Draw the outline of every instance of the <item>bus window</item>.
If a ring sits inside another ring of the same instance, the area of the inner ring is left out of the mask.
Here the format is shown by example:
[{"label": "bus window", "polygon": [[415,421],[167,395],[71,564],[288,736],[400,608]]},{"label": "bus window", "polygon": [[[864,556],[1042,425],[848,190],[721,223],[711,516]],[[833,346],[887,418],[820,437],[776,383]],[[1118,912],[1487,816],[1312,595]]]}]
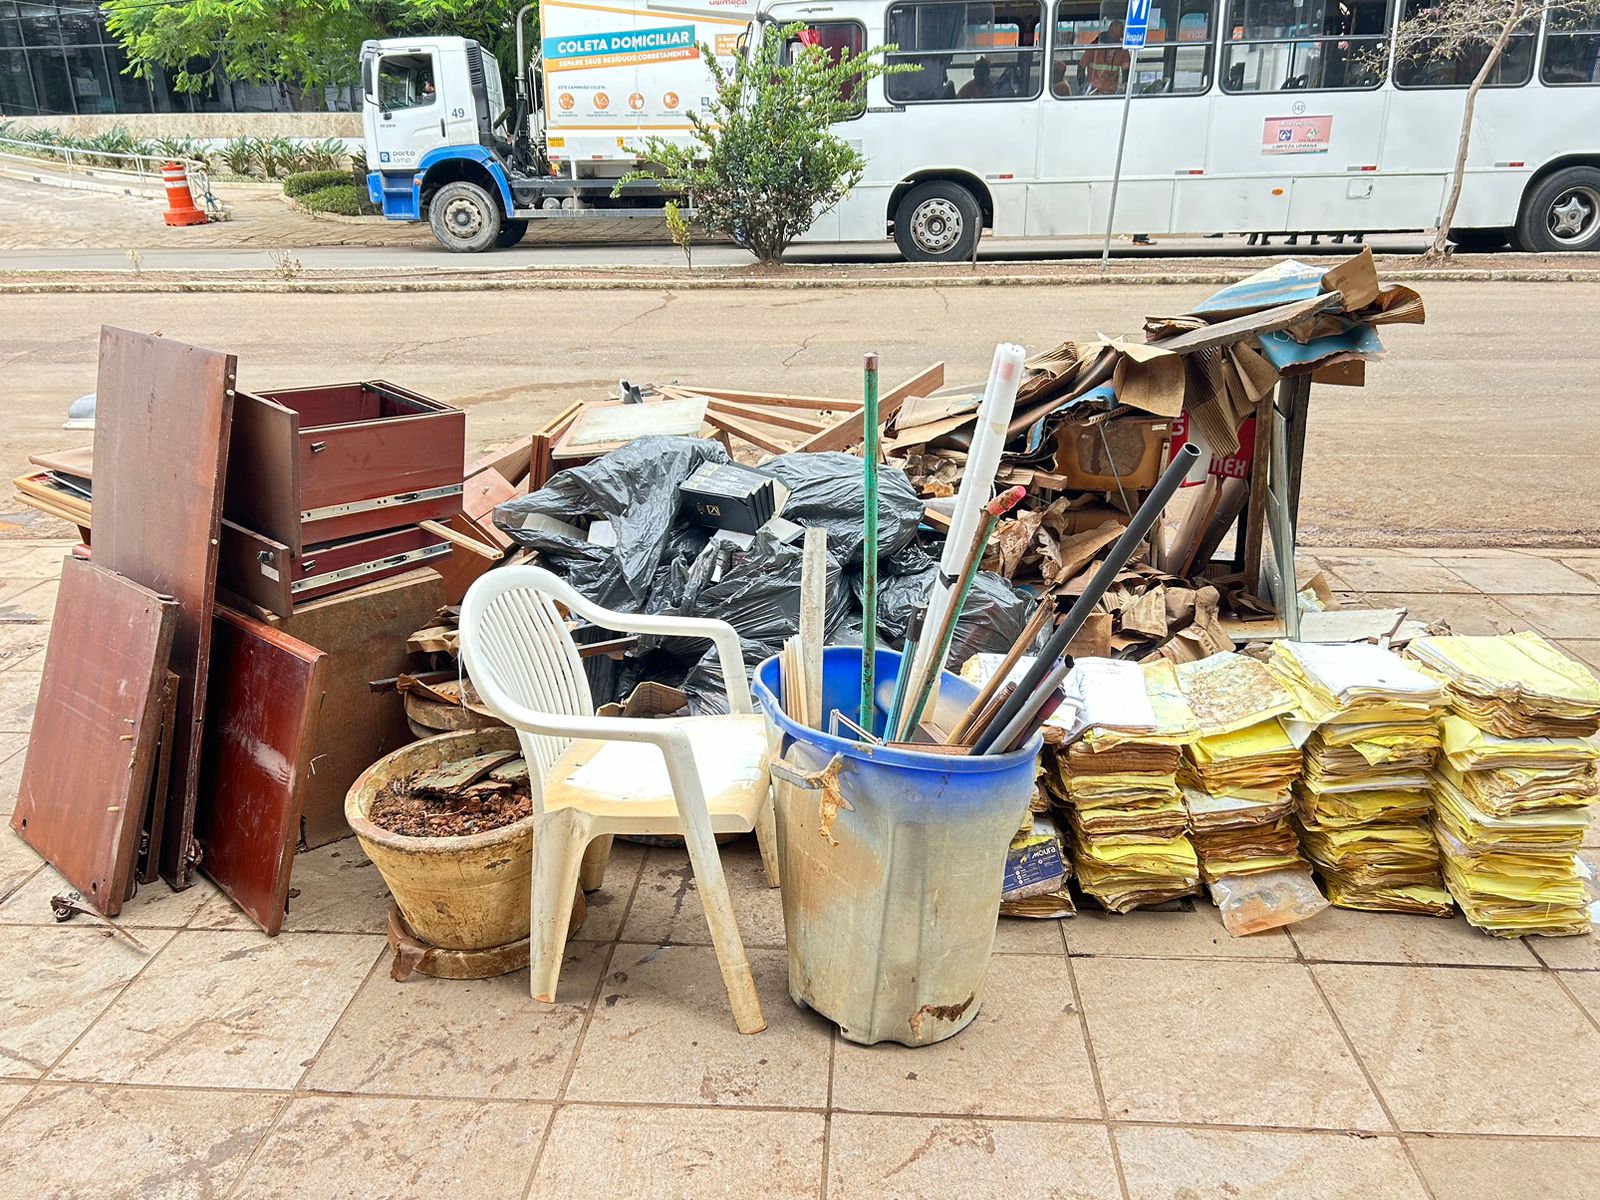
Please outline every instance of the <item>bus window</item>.
[{"label": "bus window", "polygon": [[1146,47],[1133,60],[1121,44],[1126,6],[1114,0],[1058,0],[1052,53],[1051,92],[1058,98],[1121,95],[1126,87],[1131,60],[1135,95],[1204,93],[1210,86],[1215,0],[1153,0]]},{"label": "bus window", "polygon": [[937,1],[895,4],[889,9],[885,41],[897,47],[887,61],[916,68],[884,77],[886,97],[894,103],[937,101],[1031,99],[1041,94],[1043,79],[1042,36],[1045,9],[1038,3],[956,3]]},{"label": "bus window", "polygon": [[1383,80],[1389,22],[1389,0],[1230,0],[1222,82],[1225,92],[1272,92],[1296,90],[1347,90],[1376,88]]},{"label": "bus window", "polygon": [[[809,22],[783,48],[782,61],[787,64],[795,59],[802,47],[818,47],[825,51],[832,62],[837,63],[846,51],[853,56],[863,54],[865,47],[865,28],[861,23],[851,21]],[[858,95],[854,77],[841,83],[841,99],[848,101],[855,99],[855,116],[865,112],[865,92]]]},{"label": "bus window", "polygon": [[1595,84],[1600,81],[1600,14],[1583,15],[1575,10],[1562,13],[1552,12],[1548,16],[1541,76],[1542,83],[1553,85]]},{"label": "bus window", "polygon": [[[1490,45],[1484,44],[1460,49],[1451,53],[1441,52],[1432,40],[1415,44],[1405,55],[1397,53],[1394,75],[1396,85],[1405,88],[1466,88],[1471,84],[1487,57]],[[1532,28],[1512,36],[1485,85],[1491,87],[1514,87],[1526,84],[1532,77],[1534,34]],[[1405,0],[1403,21],[1409,21],[1432,7],[1429,0]]]}]

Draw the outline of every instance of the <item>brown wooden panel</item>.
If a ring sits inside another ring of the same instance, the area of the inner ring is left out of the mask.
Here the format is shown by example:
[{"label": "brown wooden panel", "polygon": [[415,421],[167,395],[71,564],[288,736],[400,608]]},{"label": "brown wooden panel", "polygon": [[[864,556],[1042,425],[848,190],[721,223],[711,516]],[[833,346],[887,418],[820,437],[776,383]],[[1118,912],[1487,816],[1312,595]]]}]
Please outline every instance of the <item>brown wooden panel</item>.
[{"label": "brown wooden panel", "polygon": [[166,807],[160,800],[168,794],[172,747],[175,725],[176,699],[180,684],[179,677],[168,669],[164,676],[159,695],[160,723],[155,755],[154,779],[148,791],[144,829],[135,866],[135,877],[138,883],[149,883],[158,878],[160,850]]},{"label": "brown wooden panel", "polygon": [[256,531],[298,553],[301,547],[299,458],[291,449],[297,445],[300,417],[293,409],[244,391],[236,397],[230,440],[229,462],[231,466],[225,491],[224,516],[238,525]]},{"label": "brown wooden panel", "polygon": [[444,584],[438,572],[427,568],[298,606],[292,618],[266,618],[277,628],[328,653],[327,698],[317,740],[315,770],[306,790],[302,825],[305,844],[313,848],[351,835],[343,813],[346,792],[359,774],[384,755],[413,740],[397,693],[372,693],[368,681],[396,676],[413,664],[406,643],[409,634],[432,623],[444,599]]},{"label": "brown wooden panel", "polygon": [[[400,419],[300,430],[298,448],[302,510],[312,510],[330,505],[460,484],[464,443],[464,413],[422,415]],[[304,535],[307,541],[326,540],[330,536],[321,529],[335,518],[312,518]],[[378,527],[388,527],[422,518],[403,516],[405,509],[384,509]],[[458,500],[422,502],[431,506],[424,516],[446,516],[461,504]],[[367,528],[373,528],[370,513]]]},{"label": "brown wooden panel", "polygon": [[299,834],[302,803],[324,700],[325,654],[276,629],[225,608],[217,608],[211,654],[211,682],[201,759],[200,800],[196,811],[195,836],[201,850],[200,869],[271,936],[278,932],[283,920],[293,858]]},{"label": "brown wooden panel", "polygon": [[52,632],[11,827],[51,862],[88,903],[109,916],[117,915],[128,892],[150,795],[162,715],[160,698],[178,615],[176,604],[96,563],[68,557],[63,564]]},{"label": "brown wooden panel", "polygon": [[194,880],[192,845],[219,532],[236,372],[236,357],[159,337],[106,327],[101,332],[95,441],[95,561],[177,601],[180,607],[170,665],[180,678],[161,861],[161,874],[175,889],[187,888]]}]

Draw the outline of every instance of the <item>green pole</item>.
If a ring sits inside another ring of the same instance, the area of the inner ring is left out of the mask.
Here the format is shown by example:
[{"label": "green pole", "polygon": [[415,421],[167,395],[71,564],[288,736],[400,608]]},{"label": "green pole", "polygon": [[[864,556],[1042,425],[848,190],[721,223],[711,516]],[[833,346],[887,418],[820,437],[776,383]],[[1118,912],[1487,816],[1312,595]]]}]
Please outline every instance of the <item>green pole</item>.
[{"label": "green pole", "polygon": [[879,358],[875,351],[864,355],[864,474],[862,675],[859,726],[869,732],[873,732],[878,575],[878,459],[880,448],[880,433],[878,413],[878,380]]}]

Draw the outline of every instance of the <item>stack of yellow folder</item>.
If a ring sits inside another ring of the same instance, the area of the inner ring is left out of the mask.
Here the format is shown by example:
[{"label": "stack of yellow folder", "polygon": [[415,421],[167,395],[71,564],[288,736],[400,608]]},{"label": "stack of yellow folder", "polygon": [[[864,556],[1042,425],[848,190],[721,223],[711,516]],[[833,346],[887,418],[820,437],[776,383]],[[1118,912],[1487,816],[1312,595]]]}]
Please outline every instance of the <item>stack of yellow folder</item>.
[{"label": "stack of yellow folder", "polygon": [[1500,937],[1514,937],[1528,934],[1577,935],[1591,933],[1590,902],[1576,856],[1591,818],[1588,807],[1569,805],[1497,815],[1478,805],[1455,781],[1455,773],[1442,771],[1435,778],[1435,828],[1443,856],[1445,881],[1470,923]]},{"label": "stack of yellow folder", "polygon": [[1280,718],[1291,713],[1296,702],[1291,692],[1259,660],[1227,653],[1178,667],[1179,680],[1199,719],[1199,735],[1185,747],[1179,774],[1190,831],[1207,885],[1228,877],[1305,868],[1292,829],[1285,820],[1291,809],[1291,786],[1302,770],[1301,753]]},{"label": "stack of yellow folder", "polygon": [[1176,779],[1181,745],[1195,734],[1196,723],[1169,661],[1142,664],[1083,658],[1074,671],[1068,697],[1078,705],[1076,740],[1055,752],[1057,772],[1066,794],[1073,855],[1079,887],[1111,911],[1120,912],[1193,893],[1199,884],[1198,860],[1186,834],[1187,817]]},{"label": "stack of yellow folder", "polygon": [[1343,908],[1450,915],[1453,909],[1440,872],[1437,849],[1427,820],[1432,808],[1429,770],[1441,746],[1436,721],[1446,699],[1441,682],[1384,648],[1365,644],[1315,644],[1281,641],[1271,646],[1271,667],[1297,697],[1299,710],[1285,721],[1292,732],[1303,738],[1305,773],[1295,788],[1296,818],[1304,851],[1317,867],[1331,902]]},{"label": "stack of yellow folder", "polygon": [[1448,888],[1471,923],[1498,936],[1587,934],[1592,931],[1592,905],[1576,854],[1590,818],[1590,806],[1600,795],[1594,774],[1600,751],[1589,738],[1600,728],[1600,679],[1535,633],[1505,635],[1424,637],[1409,644],[1407,654],[1444,680],[1450,712],[1440,720],[1442,755],[1433,772],[1434,822]]},{"label": "stack of yellow folder", "polygon": [[1600,731],[1600,678],[1534,632],[1490,636],[1440,636],[1415,639],[1406,649],[1410,656],[1444,678],[1450,709],[1482,730],[1506,738],[1583,738]]}]

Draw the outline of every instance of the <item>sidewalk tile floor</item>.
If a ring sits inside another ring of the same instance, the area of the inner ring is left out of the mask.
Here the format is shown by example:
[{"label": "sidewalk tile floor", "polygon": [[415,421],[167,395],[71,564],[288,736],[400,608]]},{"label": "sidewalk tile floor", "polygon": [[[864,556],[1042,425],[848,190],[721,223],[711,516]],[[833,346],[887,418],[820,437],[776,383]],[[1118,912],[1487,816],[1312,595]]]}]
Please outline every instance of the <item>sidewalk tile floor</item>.
[{"label": "sidewalk tile floor", "polygon": [[[142,888],[120,918],[145,945],[137,949],[83,917],[58,925],[48,902],[66,883],[7,827],[0,837],[0,1196],[400,1196],[736,1198],[858,1200],[1040,1196],[1109,1200],[1296,1200],[1334,1194],[1386,1200],[1580,1200],[1600,1192],[1600,939],[1491,940],[1460,921],[1329,911],[1289,929],[1233,940],[1209,907],[1052,921],[1002,920],[983,1008],[964,1033],[935,1047],[857,1046],[789,998],[780,894],[767,888],[750,838],[723,847],[730,886],[769,1026],[757,1037],[735,1032],[692,875],[681,850],[618,843],[566,957],[554,1004],[530,999],[527,971],[480,982],[389,978],[383,880],[352,839],[299,855],[284,933],[267,940],[207,881],[179,894],[160,883]],[[1536,628],[1591,665],[1600,662],[1600,551],[1325,549],[1308,551],[1346,605],[1399,606],[1467,633]],[[64,544],[0,544],[0,814],[14,807]],[[1600,820],[1584,854],[1600,869]]]}]

